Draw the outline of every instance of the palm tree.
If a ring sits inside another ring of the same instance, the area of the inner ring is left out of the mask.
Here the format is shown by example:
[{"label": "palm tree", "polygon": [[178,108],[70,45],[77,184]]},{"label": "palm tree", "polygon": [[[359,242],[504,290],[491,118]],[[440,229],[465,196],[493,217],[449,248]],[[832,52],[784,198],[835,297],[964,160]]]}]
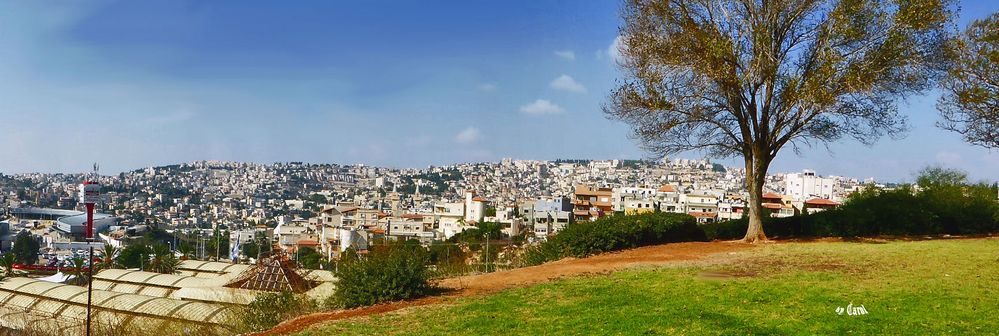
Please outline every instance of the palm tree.
[{"label": "palm tree", "polygon": [[170,274],[175,274],[180,262],[180,260],[164,245],[153,245],[153,253],[150,257],[149,261],[148,270],[159,273]]},{"label": "palm tree", "polygon": [[99,252],[101,260],[97,265],[99,269],[110,269],[119,268],[122,266],[118,259],[121,253],[121,249],[110,244],[104,244],[103,249]]},{"label": "palm tree", "polygon": [[2,267],[4,271],[0,279],[6,278],[7,277],[11,277],[15,276],[13,265],[16,263],[16,258],[13,253],[4,253],[0,258],[0,267]]},{"label": "palm tree", "polygon": [[73,266],[68,270],[70,275],[74,276],[74,284],[81,286],[87,283],[87,279],[88,275],[84,270],[85,266],[86,267],[84,259],[80,257],[76,257],[72,259]]}]

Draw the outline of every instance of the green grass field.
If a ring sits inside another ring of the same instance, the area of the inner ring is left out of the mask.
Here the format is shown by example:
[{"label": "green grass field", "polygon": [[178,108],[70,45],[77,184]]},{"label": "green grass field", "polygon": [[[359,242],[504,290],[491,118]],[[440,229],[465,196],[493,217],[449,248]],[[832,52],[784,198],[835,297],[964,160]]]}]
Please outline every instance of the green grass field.
[{"label": "green grass field", "polygon": [[[875,335],[896,334],[999,334],[999,239],[874,243],[812,243],[772,244],[706,261],[667,267],[634,269],[606,275],[568,279],[545,284],[505,291],[491,296],[456,299],[444,305],[418,307],[384,315],[337,322],[308,329],[303,335],[350,334],[488,335],[579,334],[591,335],[680,334],[700,335],[767,334]],[[838,315],[835,308],[851,304],[864,306],[869,314],[860,316]]]}]

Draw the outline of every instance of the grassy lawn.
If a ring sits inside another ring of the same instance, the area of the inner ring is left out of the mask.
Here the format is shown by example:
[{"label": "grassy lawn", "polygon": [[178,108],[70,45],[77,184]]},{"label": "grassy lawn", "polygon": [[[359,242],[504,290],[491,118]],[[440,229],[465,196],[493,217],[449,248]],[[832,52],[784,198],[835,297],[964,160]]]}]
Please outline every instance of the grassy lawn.
[{"label": "grassy lawn", "polygon": [[[999,239],[873,243],[805,243],[769,245],[704,262],[668,267],[636,269],[605,275],[570,279],[502,292],[491,296],[457,299],[446,305],[419,307],[379,316],[337,322],[307,330],[303,335],[350,334],[416,334],[425,335],[458,334],[474,335],[515,334],[677,334],[708,335],[753,334],[825,334],[829,335],[928,334],[999,334]],[[869,314],[861,316],[837,315],[836,308],[851,304],[865,306]]]}]

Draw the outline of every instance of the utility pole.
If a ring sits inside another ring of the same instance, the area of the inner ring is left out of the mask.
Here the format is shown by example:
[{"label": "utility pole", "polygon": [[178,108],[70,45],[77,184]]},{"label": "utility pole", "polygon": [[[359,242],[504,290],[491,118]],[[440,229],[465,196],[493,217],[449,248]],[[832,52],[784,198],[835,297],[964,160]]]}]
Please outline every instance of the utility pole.
[{"label": "utility pole", "polygon": [[[93,253],[94,249],[92,244],[90,244],[88,257],[89,261],[88,270],[88,283],[87,314],[87,318],[86,335],[89,336],[91,335],[91,320],[92,298],[92,290],[93,267]],[[88,241],[92,242],[94,238],[89,238]]]},{"label": "utility pole", "polygon": [[[93,226],[94,212],[95,205],[101,198],[100,183],[86,179],[79,187],[80,195],[80,202],[84,204],[86,208],[86,225],[85,240],[89,246],[88,265],[88,273],[86,331],[87,336],[91,336],[91,329],[92,319],[91,319],[92,305],[93,254],[94,230]],[[94,163],[94,169],[92,177],[97,180],[98,164]]]},{"label": "utility pole", "polygon": [[215,233],[216,237],[216,261],[219,261],[220,255],[220,249],[221,231],[220,233],[216,227]]}]

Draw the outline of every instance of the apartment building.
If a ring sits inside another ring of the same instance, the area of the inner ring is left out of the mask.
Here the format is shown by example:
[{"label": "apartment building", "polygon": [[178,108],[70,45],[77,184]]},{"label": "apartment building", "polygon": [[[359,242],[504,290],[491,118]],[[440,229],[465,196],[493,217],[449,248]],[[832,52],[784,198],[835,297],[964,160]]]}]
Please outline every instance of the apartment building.
[{"label": "apartment building", "polygon": [[800,173],[789,173],[784,176],[784,194],[788,196],[794,201],[802,202],[806,200],[815,198],[830,199],[834,197],[834,188],[836,184],[836,180],[832,178],[818,176],[813,170],[804,170]]},{"label": "apartment building", "polygon": [[613,190],[610,188],[594,188],[584,185],[578,185],[575,187],[573,205],[574,209],[573,214],[575,221],[592,221],[613,212],[613,202],[612,204]]}]

